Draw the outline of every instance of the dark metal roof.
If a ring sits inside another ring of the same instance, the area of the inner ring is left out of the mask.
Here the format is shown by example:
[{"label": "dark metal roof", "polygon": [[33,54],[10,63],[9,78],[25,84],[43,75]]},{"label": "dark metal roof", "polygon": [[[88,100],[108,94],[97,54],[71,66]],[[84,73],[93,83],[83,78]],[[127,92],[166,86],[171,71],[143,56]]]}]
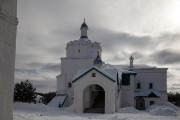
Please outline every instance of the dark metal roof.
[{"label": "dark metal roof", "polygon": [[81,29],[83,27],[87,27],[88,28],[87,24],[84,22],[83,23],[81,26]]},{"label": "dark metal roof", "polygon": [[103,64],[103,62],[100,57],[99,54],[98,54],[94,61],[94,64],[100,64],[98,65]]}]

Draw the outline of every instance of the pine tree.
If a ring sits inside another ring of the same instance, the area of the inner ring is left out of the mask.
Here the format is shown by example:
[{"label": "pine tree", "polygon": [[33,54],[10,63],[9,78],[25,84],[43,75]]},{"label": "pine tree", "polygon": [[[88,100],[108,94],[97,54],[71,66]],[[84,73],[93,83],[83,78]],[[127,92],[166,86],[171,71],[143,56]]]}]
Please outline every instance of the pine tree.
[{"label": "pine tree", "polygon": [[36,88],[33,87],[32,83],[30,83],[27,79],[24,83],[24,81],[19,82],[21,83],[16,83],[14,89],[14,101],[17,102],[26,102],[31,103],[29,102],[34,102],[36,97],[36,94],[34,94],[36,89]]}]

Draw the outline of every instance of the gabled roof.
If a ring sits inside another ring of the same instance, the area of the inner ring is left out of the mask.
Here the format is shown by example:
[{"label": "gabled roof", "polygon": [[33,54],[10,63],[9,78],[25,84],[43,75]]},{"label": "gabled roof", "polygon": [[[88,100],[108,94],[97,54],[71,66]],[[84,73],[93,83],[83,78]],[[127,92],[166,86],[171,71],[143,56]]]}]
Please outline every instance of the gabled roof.
[{"label": "gabled roof", "polygon": [[94,70],[101,74],[110,80],[114,82],[116,82],[116,78],[112,76],[108,73],[98,68],[94,67],[93,67],[89,69],[83,69],[77,72],[72,81],[73,82],[77,81],[78,80],[85,75],[91,71]]}]

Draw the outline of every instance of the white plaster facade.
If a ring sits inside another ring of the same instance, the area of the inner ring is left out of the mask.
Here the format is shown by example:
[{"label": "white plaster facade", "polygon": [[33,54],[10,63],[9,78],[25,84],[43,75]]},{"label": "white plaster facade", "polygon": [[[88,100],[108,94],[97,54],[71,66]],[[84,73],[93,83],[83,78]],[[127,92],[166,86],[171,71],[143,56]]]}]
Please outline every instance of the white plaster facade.
[{"label": "white plaster facade", "polygon": [[[155,104],[162,101],[167,101],[167,68],[158,68],[150,66],[144,65],[137,65],[133,63],[134,58],[132,56],[129,58],[130,62],[130,65],[115,65],[105,64],[101,59],[101,55],[102,51],[100,43],[89,40],[87,34],[88,27],[85,22],[80,27],[81,32],[81,36],[79,40],[70,41],[66,47],[66,57],[61,58],[61,74],[57,78],[57,95],[67,95],[67,98],[65,102],[60,102],[65,104],[59,106],[69,106],[73,104],[75,112],[93,112],[95,109],[104,113],[112,113],[116,112],[118,108],[123,107],[135,107],[138,109],[145,109],[151,104]],[[101,98],[104,98],[101,103]]]},{"label": "white plaster facade", "polygon": [[[73,85],[74,85],[74,104],[75,112],[84,112],[85,107],[84,104],[84,98],[85,100],[83,93],[86,87],[90,86],[91,85],[98,85],[102,87],[104,89],[105,93],[105,113],[114,113],[115,111],[115,93],[116,89],[115,88],[116,84],[115,80],[108,80],[110,79],[101,74],[97,71],[94,69],[93,69],[90,71],[82,77],[75,81]],[[96,74],[96,77],[92,77],[91,74],[94,73]]]},{"label": "white plaster facade", "polygon": [[13,118],[12,112],[13,108],[13,98],[14,78],[14,73],[15,59],[15,55],[16,35],[16,31],[18,22],[16,17],[17,7],[17,0],[0,0],[0,120],[12,120]]}]

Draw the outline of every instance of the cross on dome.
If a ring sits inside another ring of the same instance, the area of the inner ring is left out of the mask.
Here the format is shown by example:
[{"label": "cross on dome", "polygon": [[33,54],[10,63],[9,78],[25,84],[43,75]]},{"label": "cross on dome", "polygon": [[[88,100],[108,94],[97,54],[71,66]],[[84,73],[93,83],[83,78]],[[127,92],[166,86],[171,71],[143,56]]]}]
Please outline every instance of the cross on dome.
[{"label": "cross on dome", "polygon": [[131,55],[129,59],[130,61],[130,68],[133,68],[133,63],[134,57]]}]

